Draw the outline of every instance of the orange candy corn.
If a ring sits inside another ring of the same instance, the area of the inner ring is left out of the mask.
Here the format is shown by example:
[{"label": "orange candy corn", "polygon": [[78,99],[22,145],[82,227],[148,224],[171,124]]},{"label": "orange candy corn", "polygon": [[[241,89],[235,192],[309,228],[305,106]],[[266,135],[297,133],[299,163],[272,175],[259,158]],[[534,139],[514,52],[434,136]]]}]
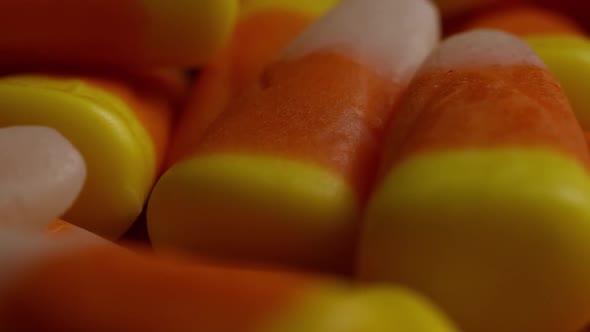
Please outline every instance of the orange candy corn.
[{"label": "orange candy corn", "polygon": [[[475,32],[471,40],[478,36],[489,39],[481,49],[475,48],[474,53],[464,52],[453,56],[453,38],[436,55],[446,62],[438,64],[436,57],[430,60],[428,70],[422,70],[412,84],[413,88],[402,111],[395,116],[387,158],[386,169],[407,157],[422,151],[446,149],[490,147],[508,145],[551,147],[575,157],[583,164],[588,164],[589,158],[585,146],[583,133],[572,112],[571,107],[560,86],[548,72],[543,63],[532,51],[521,56],[513,55],[508,51],[495,50],[494,37],[501,43],[505,43],[500,32]],[[438,98],[452,93],[452,98]],[[417,96],[431,96],[426,98]]]},{"label": "orange candy corn", "polygon": [[279,0],[270,2],[265,0],[247,0],[242,2],[241,14],[235,28],[232,39],[217,59],[202,70],[178,122],[171,145],[168,158],[171,165],[193,154],[208,127],[228,106],[230,102],[249,84],[258,78],[264,67],[270,63],[284,47],[314,19],[322,14],[336,2],[335,0],[318,0],[311,2],[303,2],[296,0]]},{"label": "orange candy corn", "polygon": [[434,52],[415,76],[399,112],[394,116],[382,176],[367,208],[359,253],[359,274],[364,279],[399,283],[423,292],[444,309],[464,331],[477,332],[557,332],[578,331],[587,324],[590,305],[590,180],[588,172],[589,155],[584,135],[560,86],[531,48],[518,37],[499,31],[476,30],[449,38]]},{"label": "orange candy corn", "polygon": [[[339,282],[275,272],[189,264],[178,259],[162,260],[146,257],[109,246],[102,246],[65,238],[61,241],[14,233],[0,232],[0,325],[2,331],[85,331],[168,332],[175,331],[232,332],[237,331],[260,332],[322,331],[341,332],[355,331],[376,332],[393,329],[400,332],[455,332],[454,327],[428,301],[409,291],[397,288],[373,287],[362,290],[353,290]],[[346,316],[346,324],[341,323]]]},{"label": "orange candy corn", "polygon": [[[384,129],[396,104],[416,69],[438,41],[439,25],[437,11],[428,1],[349,0],[344,2],[309,28],[284,51],[281,57],[266,69],[262,75],[211,127],[191,158],[174,166],[159,180],[148,205],[147,218],[150,237],[156,248],[171,248],[232,259],[261,261],[330,270],[345,270],[350,268],[359,215],[376,167]],[[416,19],[423,23],[416,28]]]}]

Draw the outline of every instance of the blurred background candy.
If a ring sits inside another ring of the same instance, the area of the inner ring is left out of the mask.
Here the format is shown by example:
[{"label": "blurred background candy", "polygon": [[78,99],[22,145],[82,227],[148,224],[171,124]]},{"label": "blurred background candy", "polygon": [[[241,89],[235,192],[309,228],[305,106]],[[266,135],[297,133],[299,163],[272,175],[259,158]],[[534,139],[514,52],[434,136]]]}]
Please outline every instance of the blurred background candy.
[{"label": "blurred background candy", "polygon": [[557,34],[580,35],[584,35],[584,30],[578,25],[576,21],[566,15],[539,6],[525,5],[515,5],[512,6],[474,16],[465,23],[464,30],[481,28],[502,30],[514,34],[521,36],[525,36],[545,34]]},{"label": "blurred background candy", "polygon": [[372,286],[357,290],[339,281],[317,277],[250,269],[243,269],[201,264],[177,258],[162,259],[126,251],[116,247],[66,238],[61,241],[17,232],[0,232],[0,328],[4,331],[89,331],[163,332],[196,330],[204,332],[241,331],[264,332],[324,332],[377,332],[388,331],[411,332],[457,332],[453,324],[426,299],[415,292],[394,286]]},{"label": "blurred background candy", "polygon": [[149,0],[91,0],[87,1],[67,0],[54,1],[40,0],[2,0],[0,4],[0,68],[37,66],[102,67],[134,68],[175,66],[180,67],[204,65],[222,48],[231,31],[238,8],[238,0],[179,0],[171,1]]}]

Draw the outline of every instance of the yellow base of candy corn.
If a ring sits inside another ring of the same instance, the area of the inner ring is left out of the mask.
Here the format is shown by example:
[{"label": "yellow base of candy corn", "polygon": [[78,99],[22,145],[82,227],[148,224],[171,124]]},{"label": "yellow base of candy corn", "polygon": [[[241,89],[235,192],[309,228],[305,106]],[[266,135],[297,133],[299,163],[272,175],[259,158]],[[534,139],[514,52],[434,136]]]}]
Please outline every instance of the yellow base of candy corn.
[{"label": "yellow base of candy corn", "polygon": [[569,36],[548,36],[534,36],[526,39],[539,56],[547,65],[549,70],[560,82],[565,92],[571,103],[577,118],[584,130],[590,131],[590,91],[587,84],[590,80],[590,40],[581,37]]},{"label": "yellow base of candy corn", "polygon": [[170,169],[158,182],[148,203],[147,220],[150,237],[156,249],[180,249],[200,254],[256,261],[267,261],[328,268],[350,255],[348,244],[353,239],[359,204],[352,189],[342,177],[312,165],[281,159],[229,154],[204,156],[183,162]]},{"label": "yellow base of candy corn", "polygon": [[332,288],[322,289],[314,292],[298,303],[287,314],[283,314],[271,328],[259,330],[262,332],[298,332],[302,331],[311,332],[347,332],[352,331],[375,332],[387,331],[404,332],[452,332],[457,331],[451,322],[445,317],[426,299],[413,292],[403,288],[391,286],[383,287],[371,286],[363,289],[343,291],[342,289]]},{"label": "yellow base of candy corn", "polygon": [[427,153],[407,160],[391,171],[372,199],[366,218],[359,262],[361,275],[367,279],[392,281],[411,287],[430,297],[466,331],[489,332],[509,332],[532,331],[541,332],[578,331],[587,321],[590,304],[590,180],[586,170],[572,158],[549,150],[507,148]]},{"label": "yellow base of candy corn", "polygon": [[20,125],[40,125],[54,128],[64,135],[83,154],[87,167],[87,179],[80,196],[64,218],[74,224],[110,239],[115,239],[124,233],[140,213],[155,176],[155,152],[149,135],[127,106],[115,97],[75,79],[61,79],[42,76],[19,76],[0,79],[0,127]]}]

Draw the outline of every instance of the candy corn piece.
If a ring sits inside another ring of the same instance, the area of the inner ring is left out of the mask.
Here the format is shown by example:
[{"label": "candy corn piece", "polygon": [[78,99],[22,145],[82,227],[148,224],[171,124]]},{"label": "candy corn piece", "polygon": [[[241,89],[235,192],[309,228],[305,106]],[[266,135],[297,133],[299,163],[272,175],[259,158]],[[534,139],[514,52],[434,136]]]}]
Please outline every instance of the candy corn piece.
[{"label": "candy corn piece", "polygon": [[504,31],[521,36],[525,36],[543,34],[556,34],[583,35],[584,31],[574,20],[560,13],[546,9],[529,5],[521,5],[490,12],[477,16],[466,24],[465,29],[495,29]]},{"label": "candy corn piece", "polygon": [[[349,0],[344,2],[305,31],[282,55],[242,97],[212,125],[193,157],[173,167],[159,181],[150,199],[147,214],[149,234],[156,249],[178,249],[232,259],[251,260],[323,269],[345,269],[350,265],[359,214],[377,159],[383,131],[398,98],[416,69],[438,40],[438,18],[434,7],[426,1]],[[423,23],[416,28],[416,20]]]},{"label": "candy corn piece", "polygon": [[148,0],[114,0],[92,1],[62,0],[58,1],[34,0],[2,0],[0,4],[0,29],[3,33],[0,39],[0,63],[3,68],[26,66],[37,66],[56,65],[73,67],[90,66],[144,67],[149,66],[194,66],[204,64],[225,45],[236,17],[238,4],[237,0],[190,0],[170,1]]},{"label": "candy corn piece", "polygon": [[407,290],[399,288],[378,287],[356,290],[338,282],[273,272],[188,264],[177,259],[168,261],[154,259],[111,247],[69,242],[52,241],[0,232],[0,330],[5,331],[89,331],[163,332],[178,331],[222,332],[238,331],[257,332],[349,332],[353,331],[374,332],[390,331],[403,332],[453,332],[457,329],[424,298]]},{"label": "candy corn piece", "polygon": [[60,216],[71,206],[81,190],[85,180],[86,170],[84,161],[76,149],[61,135],[53,129],[44,127],[10,127],[0,129],[0,229],[7,227],[17,227],[40,231],[56,218]]},{"label": "candy corn piece", "polygon": [[531,36],[526,39],[536,52],[547,65],[551,73],[558,79],[571,103],[577,118],[584,130],[590,131],[590,111],[588,105],[590,105],[590,94],[588,91],[587,83],[590,78],[590,39],[580,36],[556,35],[544,35],[542,36]]},{"label": "candy corn piece", "polygon": [[559,85],[526,43],[514,36],[498,31],[477,30],[450,38],[427,60],[411,84],[402,107],[394,118],[384,164],[384,175],[369,204],[360,248],[359,273],[363,279],[397,282],[422,292],[448,312],[464,331],[477,332],[555,332],[578,331],[587,323],[590,310],[590,183],[587,170],[588,156],[584,135]]},{"label": "candy corn piece", "polygon": [[64,217],[67,221],[112,240],[123,234],[141,212],[148,194],[153,185],[168,142],[172,116],[170,101],[175,88],[171,85],[169,93],[164,87],[172,84],[173,80],[159,75],[132,79],[87,76],[49,75],[37,75],[8,76],[0,79],[0,127],[19,125],[41,125],[54,128],[71,141],[84,157],[87,167],[87,179],[81,194],[74,205]]},{"label": "candy corn piece", "polygon": [[209,126],[228,106],[230,102],[250,83],[256,80],[265,66],[272,62],[279,52],[314,19],[324,13],[339,0],[313,0],[309,1],[293,0],[242,0],[240,16],[231,40],[225,50],[217,59],[202,70],[198,80],[191,92],[190,97],[178,122],[179,124],[175,131],[168,157],[170,165],[192,154]]}]

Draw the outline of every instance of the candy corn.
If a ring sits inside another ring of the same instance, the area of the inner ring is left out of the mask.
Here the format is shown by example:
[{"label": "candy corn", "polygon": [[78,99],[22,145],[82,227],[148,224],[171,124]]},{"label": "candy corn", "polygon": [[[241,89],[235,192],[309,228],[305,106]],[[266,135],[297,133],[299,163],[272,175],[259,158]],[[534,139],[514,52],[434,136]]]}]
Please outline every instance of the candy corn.
[{"label": "candy corn", "polygon": [[0,129],[0,224],[3,228],[7,226],[21,227],[40,230],[44,228],[55,218],[61,215],[71,206],[81,190],[85,179],[86,170],[84,161],[79,153],[66,139],[53,129],[42,127],[10,127]]},{"label": "candy corn", "polygon": [[281,50],[315,18],[323,14],[337,2],[337,0],[315,0],[311,1],[289,0],[247,0],[242,2],[239,19],[231,40],[225,50],[217,59],[202,70],[179,120],[168,156],[170,166],[171,165],[192,154],[209,126],[228,106],[231,101],[250,83],[256,80],[265,66],[272,62]]},{"label": "candy corn", "polygon": [[170,1],[148,0],[94,0],[88,1],[66,0],[55,1],[39,0],[2,0],[0,4],[0,64],[3,68],[54,65],[73,67],[90,66],[98,67],[113,66],[129,68],[151,66],[192,66],[204,64],[225,44],[234,22],[238,5],[237,0],[190,0]]},{"label": "candy corn", "polygon": [[324,332],[350,332],[354,331],[377,332],[387,331],[410,332],[452,332],[457,330],[429,302],[417,294],[401,288],[373,287],[361,290],[354,290],[336,281],[273,272],[188,264],[179,260],[157,260],[115,248],[72,242],[44,241],[34,237],[0,233],[0,265],[3,272],[0,278],[0,327],[3,331],[89,331],[163,332],[180,331],[223,332],[243,331],[254,332]]},{"label": "candy corn", "polygon": [[64,217],[67,221],[113,240],[123,234],[139,215],[161,165],[168,142],[172,116],[171,105],[172,97],[182,85],[172,78],[154,74],[136,78],[117,78],[113,77],[35,74],[0,78],[0,127],[19,125],[41,125],[55,128],[71,141],[84,157],[88,171],[88,176],[80,197]]},{"label": "candy corn", "polygon": [[158,182],[148,205],[147,218],[150,237],[156,249],[176,249],[239,260],[251,260],[330,270],[347,270],[351,263],[359,213],[370,184],[377,161],[384,129],[397,102],[414,72],[439,39],[438,17],[434,7],[426,1],[349,0],[344,2],[309,28],[284,51],[280,59],[267,68],[259,80],[245,91],[243,96],[213,124],[192,157],[170,169]]},{"label": "candy corn", "polygon": [[384,164],[384,175],[368,207],[359,258],[359,273],[363,279],[401,283],[426,294],[445,310],[464,331],[477,332],[555,332],[578,331],[587,324],[590,305],[590,183],[587,170],[588,154],[584,136],[560,87],[528,45],[514,36],[502,32],[485,30],[461,34],[447,40],[426,62],[413,81],[400,111],[394,118]]}]

